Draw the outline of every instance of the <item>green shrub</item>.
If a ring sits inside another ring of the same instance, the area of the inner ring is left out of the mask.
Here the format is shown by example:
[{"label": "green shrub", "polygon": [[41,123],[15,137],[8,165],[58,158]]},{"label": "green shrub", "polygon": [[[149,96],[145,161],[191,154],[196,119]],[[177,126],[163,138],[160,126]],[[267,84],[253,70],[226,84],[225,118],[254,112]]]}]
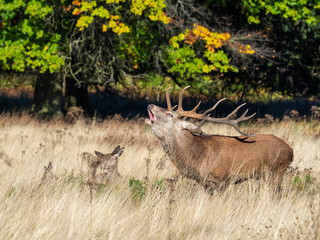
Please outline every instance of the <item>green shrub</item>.
[{"label": "green shrub", "polygon": [[146,186],[144,186],[144,183],[137,179],[133,178],[132,177],[129,181],[129,188],[131,192],[132,198],[136,203],[141,201],[146,194]]},{"label": "green shrub", "polygon": [[311,175],[309,174],[308,174],[303,177],[301,177],[298,175],[295,176],[292,182],[292,186],[298,190],[307,190],[311,187],[312,183]]}]

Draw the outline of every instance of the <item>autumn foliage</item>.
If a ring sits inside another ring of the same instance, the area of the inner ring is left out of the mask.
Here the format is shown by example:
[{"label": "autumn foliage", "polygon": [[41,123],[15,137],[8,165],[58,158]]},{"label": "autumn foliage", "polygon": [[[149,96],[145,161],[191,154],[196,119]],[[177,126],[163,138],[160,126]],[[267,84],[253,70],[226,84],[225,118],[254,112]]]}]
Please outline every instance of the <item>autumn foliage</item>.
[{"label": "autumn foliage", "polygon": [[[218,85],[221,77],[229,74],[233,77],[226,80],[238,86],[240,78],[245,82],[249,76],[255,81],[255,76],[263,77],[256,84],[271,82],[268,86],[274,87],[281,83],[277,74],[284,69],[295,70],[297,65],[303,67],[302,76],[308,75],[312,84],[319,79],[319,53],[316,42],[319,38],[319,3],[315,1],[262,1],[258,0],[232,1],[210,1],[206,3],[199,1],[131,0],[61,0],[57,1],[27,0],[2,0],[0,6],[0,69],[7,72],[31,72],[35,74],[50,73],[59,73],[72,79],[79,85],[96,84],[104,84],[117,81],[124,75],[143,77],[152,75],[162,79],[166,75],[180,85],[192,84],[196,90],[202,87]],[[279,67],[271,62],[287,47],[281,60],[284,66]],[[252,34],[238,35],[238,29],[244,29],[248,32],[255,28],[256,33],[265,32],[259,36]],[[213,18],[207,17],[206,13],[227,19],[231,14],[236,20],[221,20],[221,24]],[[268,44],[275,46],[268,59]],[[274,42],[262,41],[267,37],[274,37]],[[263,66],[264,73],[256,73]],[[240,72],[246,77],[235,77]],[[272,79],[267,74],[276,74]],[[251,72],[247,71],[252,66]]]},{"label": "autumn foliage", "polygon": [[[128,24],[121,21],[122,18],[120,14],[116,14],[114,15],[110,13],[113,6],[121,6],[121,2],[126,2],[123,0],[118,0],[96,1],[84,1],[80,2],[76,0],[72,2],[74,8],[72,12],[73,15],[80,15],[76,25],[79,29],[81,31],[88,27],[89,24],[91,24],[95,17],[104,19],[105,22],[102,26],[102,31],[105,32],[110,29],[115,33],[119,35],[123,33],[128,33],[130,30]],[[166,7],[163,0],[161,1],[152,1],[148,0],[144,1],[138,0],[133,0],[131,3],[130,12],[137,16],[141,16],[145,11],[147,17],[152,21],[159,21],[167,24],[171,20],[165,14],[162,10]]]}]

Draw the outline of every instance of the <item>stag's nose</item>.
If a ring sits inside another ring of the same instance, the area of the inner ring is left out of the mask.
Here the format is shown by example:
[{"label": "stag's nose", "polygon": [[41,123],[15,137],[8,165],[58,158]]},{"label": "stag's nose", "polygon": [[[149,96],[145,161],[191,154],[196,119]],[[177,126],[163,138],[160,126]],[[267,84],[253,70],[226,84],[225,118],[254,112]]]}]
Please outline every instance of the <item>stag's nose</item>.
[{"label": "stag's nose", "polygon": [[152,110],[155,106],[154,104],[149,104],[148,106],[148,110]]}]

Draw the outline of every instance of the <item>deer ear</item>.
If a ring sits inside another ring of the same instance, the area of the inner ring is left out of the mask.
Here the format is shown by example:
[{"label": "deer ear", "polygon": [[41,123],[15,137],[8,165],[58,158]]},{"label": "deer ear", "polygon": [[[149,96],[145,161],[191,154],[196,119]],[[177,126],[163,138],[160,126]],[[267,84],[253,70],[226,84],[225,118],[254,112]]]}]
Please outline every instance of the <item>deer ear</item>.
[{"label": "deer ear", "polygon": [[95,150],[95,155],[99,158],[101,158],[105,155],[103,153],[96,151]]},{"label": "deer ear", "polygon": [[186,121],[185,120],[182,124],[182,128],[186,130],[195,135],[200,135],[202,134],[202,130],[197,126],[193,124]]},{"label": "deer ear", "polygon": [[111,154],[113,155],[117,153],[120,149],[120,145],[119,145],[115,147]]},{"label": "deer ear", "polygon": [[117,152],[113,155],[117,157],[121,156],[121,155],[123,152],[125,148],[123,147],[119,149],[118,152]]},{"label": "deer ear", "polygon": [[49,162],[48,166],[44,166],[44,170],[46,171],[50,171],[52,168],[52,164],[53,163]]}]

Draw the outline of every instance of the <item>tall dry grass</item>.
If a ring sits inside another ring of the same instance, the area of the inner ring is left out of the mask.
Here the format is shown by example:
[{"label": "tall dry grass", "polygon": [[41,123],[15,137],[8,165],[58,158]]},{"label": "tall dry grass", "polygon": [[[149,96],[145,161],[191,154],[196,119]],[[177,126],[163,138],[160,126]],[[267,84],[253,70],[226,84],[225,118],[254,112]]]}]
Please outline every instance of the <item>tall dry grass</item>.
[{"label": "tall dry grass", "polygon": [[[174,183],[158,181],[174,174],[175,170],[171,168],[163,171],[156,170],[155,166],[164,154],[158,140],[140,119],[129,121],[118,118],[103,121],[86,123],[83,120],[71,125],[58,121],[39,122],[27,116],[0,116],[0,239],[320,239],[320,195],[319,191],[320,155],[320,125],[316,123],[291,121],[269,124],[251,124],[243,129],[260,133],[271,133],[290,142],[294,146],[295,158],[291,169],[287,174],[283,183],[281,195],[273,193],[265,181],[250,180],[240,184],[232,185],[224,192],[215,192],[211,195],[205,193],[202,187],[190,180],[183,178]],[[86,179],[86,165],[81,158],[81,153],[97,150],[104,153],[112,151],[116,145],[124,146],[125,150],[119,161],[119,172],[124,178],[118,182],[111,183],[94,192],[93,200],[91,205],[89,190],[85,183]],[[59,178],[57,182],[39,187],[44,167],[50,160],[53,165],[53,171]],[[209,124],[204,126],[205,132],[232,135],[237,134],[231,127]],[[139,179],[146,188],[146,194],[131,191],[127,184],[131,178]],[[156,182],[159,188],[152,187]],[[148,182],[144,181],[147,174]]]}]

